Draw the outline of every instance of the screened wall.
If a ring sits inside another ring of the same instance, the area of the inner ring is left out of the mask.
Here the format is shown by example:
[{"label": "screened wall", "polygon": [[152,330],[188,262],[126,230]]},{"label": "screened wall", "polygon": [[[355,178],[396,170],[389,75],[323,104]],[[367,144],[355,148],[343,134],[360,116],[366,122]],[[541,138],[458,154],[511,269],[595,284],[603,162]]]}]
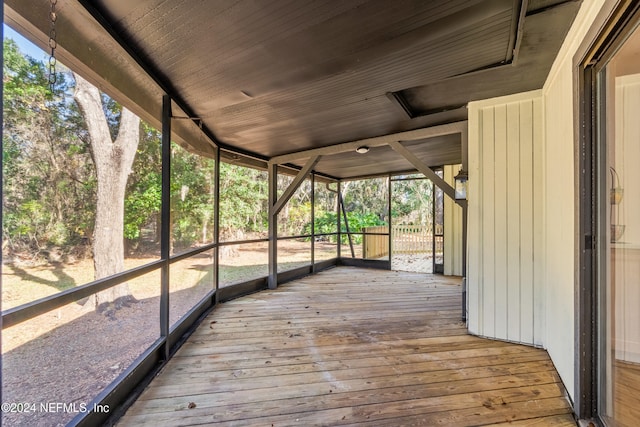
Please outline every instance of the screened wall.
[{"label": "screened wall", "polygon": [[342,181],[306,166],[276,165],[248,154],[219,148],[199,118],[185,112],[176,101],[155,88],[163,108],[154,115],[137,115],[122,104],[135,108],[135,94],[101,93],[85,70],[75,71],[56,61],[52,68],[48,53],[39,50],[11,30],[4,41],[2,265],[2,401],[36,404],[2,413],[5,425],[69,424],[94,426],[107,421],[136,388],[159,370],[208,311],[219,303],[341,264],[391,269],[392,176]]},{"label": "screened wall", "polygon": [[[213,147],[208,155],[194,152],[188,144],[172,142],[172,127],[185,128],[201,142],[207,139],[197,119],[190,118],[165,96],[160,130],[134,114],[60,62],[55,65],[55,84],[51,85],[48,56],[10,29],[4,41],[5,68],[3,132],[2,395],[4,401],[31,405],[2,413],[4,425],[99,423],[105,420],[134,386],[166,360],[200,316],[222,301],[267,287],[270,244],[277,245],[277,273],[282,273],[281,282],[337,264],[338,252],[337,182],[326,177],[319,179],[312,173],[279,213],[276,238],[270,243],[268,230],[270,206],[270,178],[266,164],[232,156]],[[280,195],[290,184],[297,171],[286,167],[274,177]]]}]

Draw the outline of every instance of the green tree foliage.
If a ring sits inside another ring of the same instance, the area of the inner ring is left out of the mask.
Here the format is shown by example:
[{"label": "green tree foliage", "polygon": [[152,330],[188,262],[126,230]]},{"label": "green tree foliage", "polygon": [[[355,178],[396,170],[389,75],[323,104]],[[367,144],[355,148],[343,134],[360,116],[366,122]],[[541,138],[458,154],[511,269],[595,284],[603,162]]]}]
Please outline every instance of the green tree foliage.
[{"label": "green tree foliage", "polygon": [[[387,222],[380,219],[379,215],[372,213],[347,212],[347,218],[350,232],[355,233],[363,232],[365,228],[370,227],[387,225]],[[343,219],[341,223],[343,232],[346,232],[346,224]]]},{"label": "green tree foliage", "polygon": [[[388,225],[388,179],[366,179],[344,182],[342,186],[343,196],[349,229],[353,233],[358,233],[369,227]],[[431,226],[433,217],[432,207],[433,187],[431,181],[424,179],[395,180],[392,184],[392,207],[393,223],[398,224],[406,224]],[[337,229],[337,216],[335,204],[335,198],[330,191],[316,191],[316,234],[335,233]],[[346,225],[341,213],[341,231],[346,234]],[[353,243],[361,243],[361,236],[353,235]],[[307,223],[305,227],[305,234],[311,233],[311,224]],[[341,239],[346,243],[346,235]],[[335,237],[328,240],[335,242]]]},{"label": "green tree foliage", "polygon": [[172,144],[171,169],[171,221],[172,239],[175,246],[182,247],[188,247],[196,243],[209,243],[213,241],[213,234],[214,228],[213,224],[215,199],[215,161],[188,152],[176,144]]},{"label": "green tree foliage", "polygon": [[[306,179],[301,184],[278,215],[278,236],[295,236],[305,234],[306,225],[311,222],[311,179]],[[279,197],[283,194],[294,179],[294,177],[290,175],[279,173],[277,180],[277,189]]]},{"label": "green tree foliage", "polygon": [[[4,120],[3,126],[4,190],[3,248],[13,257],[41,258],[54,247],[66,254],[89,255],[95,221],[97,181],[88,134],[81,114],[72,96],[74,80],[64,68],[58,75],[54,93],[49,88],[46,65],[22,54],[14,41],[7,39],[4,43]],[[141,136],[133,166],[128,178],[125,200],[125,216],[124,233],[129,253],[153,250],[159,242],[159,234],[161,195],[160,132],[147,124],[141,123]],[[179,246],[189,246],[205,240],[211,241],[213,233],[214,162],[186,151],[174,144],[172,148],[172,183],[173,237]],[[117,136],[121,106],[104,94],[103,104],[112,137]],[[248,194],[244,199],[255,200],[255,194]],[[228,184],[235,180],[223,178]],[[234,217],[238,226],[243,225]]]},{"label": "green tree foliage", "polygon": [[[385,221],[380,220],[379,216],[371,213],[347,212],[347,220],[349,224],[349,231],[352,233],[358,233],[362,232],[364,228],[368,227],[388,225]],[[315,231],[316,234],[320,234],[335,233],[337,229],[337,212],[316,212]],[[362,241],[362,235],[354,235],[352,238],[353,243],[360,244]],[[343,233],[346,233],[346,225],[344,222],[344,218],[341,213],[341,228]],[[305,234],[311,234],[311,223],[305,224]],[[337,242],[337,237],[331,236],[325,239],[331,242]],[[342,243],[347,243],[348,241],[346,234],[342,234]]]},{"label": "green tree foliage", "polygon": [[[61,65],[54,92],[49,88],[46,64],[21,54],[15,42],[7,39],[4,43],[4,121],[3,125],[4,195],[3,249],[13,256],[39,257],[56,247],[66,254],[89,254],[95,220],[97,181],[86,126],[72,95],[74,81]],[[212,242],[214,229],[215,163],[173,144],[171,150],[171,225],[173,243],[178,249]],[[124,236],[129,254],[141,254],[156,250],[159,243],[161,187],[160,131],[142,122],[140,140],[132,169],[128,179],[125,199]],[[268,172],[222,162],[220,169],[220,230],[223,240],[241,240],[247,238],[266,237],[268,220]],[[365,227],[388,224],[388,180],[383,178],[344,182],[342,189],[351,232],[360,232]],[[392,204],[394,220],[398,223],[431,224],[432,187],[428,180],[397,182],[393,183]],[[279,214],[279,234],[284,235],[311,234],[311,187],[307,179]],[[337,231],[335,186],[316,182],[316,233],[331,233]],[[103,94],[103,105],[112,137],[117,136],[121,106]],[[281,195],[292,180],[291,176],[278,174],[278,190]]]},{"label": "green tree foliage", "polygon": [[92,219],[88,213],[95,204],[95,179],[83,123],[75,104],[69,102],[70,79],[64,71],[58,74],[55,91],[51,93],[44,64],[22,54],[14,41],[7,39],[4,43],[4,120],[3,125],[4,197],[3,247],[12,255],[21,253],[36,257],[55,246],[67,248],[81,246],[91,234]]},{"label": "green tree foliage", "polygon": [[421,225],[431,227],[433,222],[433,208],[432,204],[433,196],[433,185],[431,181],[426,179],[413,179],[409,180],[401,180],[393,182],[392,193],[392,214],[394,222],[398,224]]},{"label": "green tree foliage", "polygon": [[385,178],[378,178],[374,179],[369,179],[343,182],[342,187],[343,201],[347,212],[360,213],[363,217],[370,214],[378,216],[379,220],[384,222],[388,221],[388,180]]},{"label": "green tree foliage", "polygon": [[[342,187],[342,194],[350,233],[360,233],[367,227],[387,225],[388,207],[388,183],[386,179],[369,179],[343,182]],[[331,190],[324,188],[316,189],[315,234],[335,233],[337,229],[337,196],[335,192],[335,186],[330,185]],[[341,233],[346,233],[347,226],[341,209],[340,217]],[[352,235],[352,241],[358,245],[362,242],[362,235]],[[311,234],[311,223],[306,223],[304,229],[305,234]],[[322,238],[332,242],[338,241],[335,236]],[[348,243],[346,234],[342,234],[342,243]]]},{"label": "green tree foliage", "polygon": [[222,163],[220,169],[220,230],[223,237],[229,240],[238,240],[244,238],[247,233],[256,233],[266,235],[268,219],[268,175],[265,171],[261,171],[241,166]]},{"label": "green tree foliage", "polygon": [[152,242],[157,243],[159,239],[159,217],[161,205],[161,161],[160,147],[161,135],[159,131],[143,122],[141,132],[141,137],[132,169],[133,173],[129,177],[125,199],[124,236],[127,240],[129,250],[144,249],[139,247],[142,241],[145,229],[148,233]]}]

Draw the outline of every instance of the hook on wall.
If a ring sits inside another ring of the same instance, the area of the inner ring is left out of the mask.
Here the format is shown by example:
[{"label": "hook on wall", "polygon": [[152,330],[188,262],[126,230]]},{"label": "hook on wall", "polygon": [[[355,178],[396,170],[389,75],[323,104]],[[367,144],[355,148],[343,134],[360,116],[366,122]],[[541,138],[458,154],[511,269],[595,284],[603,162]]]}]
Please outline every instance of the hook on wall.
[{"label": "hook on wall", "polygon": [[[610,224],[611,242],[613,243],[619,241],[624,233],[625,229],[625,225],[620,224],[620,208],[619,206],[622,201],[624,192],[620,184],[620,178],[616,170],[610,166],[609,170],[611,177],[610,200]],[[615,223],[614,220],[614,213],[615,215]]]}]

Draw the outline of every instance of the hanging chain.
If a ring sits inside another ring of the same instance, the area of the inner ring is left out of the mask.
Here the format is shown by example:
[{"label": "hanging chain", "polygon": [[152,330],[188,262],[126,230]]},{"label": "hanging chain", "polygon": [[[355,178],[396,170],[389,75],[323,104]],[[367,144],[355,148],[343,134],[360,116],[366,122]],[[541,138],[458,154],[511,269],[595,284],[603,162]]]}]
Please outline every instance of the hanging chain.
[{"label": "hanging chain", "polygon": [[57,18],[56,10],[57,0],[50,0],[51,8],[49,16],[50,18],[49,46],[51,50],[49,61],[49,71],[48,80],[50,87],[51,92],[53,93],[55,85],[57,81],[56,67],[57,61],[55,55],[55,50],[57,47],[57,37],[56,30],[55,26]]}]

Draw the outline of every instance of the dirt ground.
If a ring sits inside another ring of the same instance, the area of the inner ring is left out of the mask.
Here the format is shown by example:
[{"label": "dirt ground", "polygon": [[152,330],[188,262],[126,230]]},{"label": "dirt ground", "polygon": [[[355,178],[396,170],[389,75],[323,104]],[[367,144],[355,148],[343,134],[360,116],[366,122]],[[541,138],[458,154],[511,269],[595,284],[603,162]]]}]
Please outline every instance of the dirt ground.
[{"label": "dirt ground", "polygon": [[391,266],[392,270],[425,273],[433,273],[433,257],[429,254],[397,254],[392,256],[392,262]]},{"label": "dirt ground", "polygon": [[[3,425],[22,426],[63,426],[86,407],[92,399],[119,375],[160,336],[159,325],[159,312],[160,278],[158,270],[127,283],[137,302],[118,311],[113,319],[94,312],[84,300],[64,306],[3,331],[2,335],[3,357],[3,402],[21,404],[29,411],[21,413],[3,413]],[[81,284],[91,280],[92,261],[86,260],[67,267],[58,265],[25,269],[3,267],[3,305],[14,306],[59,292],[60,288],[70,287],[63,283]],[[212,252],[207,252],[172,265],[170,307],[172,325],[213,287]],[[221,257],[221,286],[227,285],[266,275],[266,261],[264,244],[239,246]],[[282,267],[291,268],[309,263],[309,242],[281,241],[278,246]],[[392,268],[396,270],[430,272],[432,259],[423,256],[401,256],[393,257]],[[316,247],[316,260],[335,258],[335,245],[319,243]],[[144,264],[150,259],[130,259],[127,266]],[[57,404],[67,404],[61,410]]]}]

